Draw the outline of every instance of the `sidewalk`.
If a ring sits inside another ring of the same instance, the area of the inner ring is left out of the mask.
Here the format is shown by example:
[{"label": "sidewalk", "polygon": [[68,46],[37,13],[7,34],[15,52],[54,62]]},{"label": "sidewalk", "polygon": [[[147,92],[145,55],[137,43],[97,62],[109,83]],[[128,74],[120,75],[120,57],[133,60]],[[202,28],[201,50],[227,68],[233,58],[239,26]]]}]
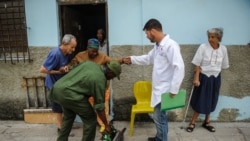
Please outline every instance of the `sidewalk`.
[{"label": "sidewalk", "polygon": [[[182,125],[182,122],[169,122],[169,128],[168,141],[250,141],[250,122],[233,122],[229,123],[223,122],[218,123],[212,122],[216,129],[216,133],[211,133],[201,127],[201,123],[197,123],[195,129],[193,133],[189,133],[184,130],[186,129],[181,129]],[[56,127],[54,124],[28,124],[22,121],[0,121],[0,140],[3,141],[56,141],[57,136]],[[131,138],[128,134],[129,132],[129,122],[123,121],[115,121],[114,125],[117,129],[121,129],[125,127],[127,128],[124,134],[124,141],[147,141],[147,136],[155,136],[155,128],[153,122],[135,122],[134,129],[134,134]],[[81,123],[76,123],[75,126],[81,127],[77,129],[72,129],[72,133],[76,135],[69,138],[69,141],[81,141],[82,131]],[[99,141],[101,134],[98,132],[99,128],[97,128],[96,139],[95,141]],[[186,122],[184,126],[189,125]]]}]

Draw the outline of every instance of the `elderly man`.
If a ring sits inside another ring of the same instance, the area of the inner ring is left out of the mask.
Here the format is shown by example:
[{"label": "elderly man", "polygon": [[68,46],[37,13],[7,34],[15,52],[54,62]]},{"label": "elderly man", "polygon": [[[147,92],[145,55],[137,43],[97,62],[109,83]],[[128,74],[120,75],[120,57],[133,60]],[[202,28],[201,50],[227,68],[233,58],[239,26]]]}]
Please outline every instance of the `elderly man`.
[{"label": "elderly man", "polygon": [[[76,37],[70,34],[65,34],[62,40],[62,44],[58,47],[51,50],[48,55],[42,66],[41,66],[39,71],[46,74],[45,85],[50,91],[55,82],[61,78],[67,71],[65,66],[69,63],[70,59],[70,54],[72,54],[74,52],[77,45]],[[62,113],[62,109],[60,105],[53,101],[51,101],[52,109],[53,112],[56,113],[57,125],[57,130],[59,134],[62,124],[62,119],[63,115]]]},{"label": "elderly man", "polygon": [[[110,132],[110,126],[107,121],[105,114],[104,106],[105,96],[104,97],[106,85],[107,80],[113,79],[115,77],[119,78],[121,72],[121,68],[120,63],[116,61],[112,61],[104,66],[103,67],[91,61],[84,61],[70,71],[64,77],[57,81],[51,91],[50,95],[50,99],[57,102],[62,106],[64,115],[63,120],[63,124],[57,141],[67,141],[76,115],[80,117],[83,123],[83,134],[82,141],[94,141],[95,137],[97,120],[96,112],[105,125],[105,132],[108,133]],[[88,102],[89,97],[94,97],[94,102],[93,106]]]}]

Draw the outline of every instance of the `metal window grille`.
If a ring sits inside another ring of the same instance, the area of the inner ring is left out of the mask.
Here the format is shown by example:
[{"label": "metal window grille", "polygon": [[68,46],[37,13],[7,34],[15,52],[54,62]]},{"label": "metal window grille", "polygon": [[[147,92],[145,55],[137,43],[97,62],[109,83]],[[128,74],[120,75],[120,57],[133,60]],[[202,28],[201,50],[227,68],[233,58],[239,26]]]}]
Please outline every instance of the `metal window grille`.
[{"label": "metal window grille", "polygon": [[24,0],[6,0],[4,1],[0,1],[0,60],[4,61],[5,63],[10,61],[13,65],[15,61],[16,62],[20,62],[21,60],[26,61],[31,61],[30,59],[30,55],[27,40],[26,23],[24,5]]}]

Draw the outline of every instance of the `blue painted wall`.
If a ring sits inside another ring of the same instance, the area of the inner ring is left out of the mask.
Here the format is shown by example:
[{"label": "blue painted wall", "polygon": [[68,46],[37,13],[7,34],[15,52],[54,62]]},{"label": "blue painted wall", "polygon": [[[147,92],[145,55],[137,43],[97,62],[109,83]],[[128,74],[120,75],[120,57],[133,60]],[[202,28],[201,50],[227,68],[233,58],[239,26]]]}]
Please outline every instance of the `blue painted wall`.
[{"label": "blue painted wall", "polygon": [[[108,9],[109,39],[110,45],[138,45],[151,44],[145,37],[145,35],[142,29],[146,21],[151,18],[158,18],[162,23],[164,32],[170,34],[170,36],[181,44],[199,44],[207,41],[206,36],[206,29],[219,26],[224,28],[224,35],[222,43],[226,45],[245,45],[250,42],[250,0],[173,0],[107,0],[108,4]],[[59,38],[59,33],[58,10],[56,0],[25,0],[25,6],[27,26],[31,28],[27,30],[28,36],[28,42],[29,46],[56,46],[60,43]]]},{"label": "blue painted wall", "polygon": [[[245,97],[241,99],[236,98],[232,97],[224,96],[220,95],[219,98],[217,106],[214,112],[213,111],[210,118],[213,120],[217,120],[220,115],[221,110],[225,109],[229,109],[228,110],[227,112],[229,113],[228,116],[230,116],[230,112],[233,112],[234,109],[238,109],[237,113],[238,113],[236,120],[244,120],[249,118],[250,117],[250,113],[248,107],[250,107],[250,102],[249,104],[250,98],[250,97]],[[200,115],[200,118],[205,118],[205,115]],[[233,119],[235,119],[232,117],[227,117]],[[234,116],[234,114],[231,115]]]},{"label": "blue painted wall", "polygon": [[58,15],[57,4],[56,0],[25,0],[25,1],[26,23],[28,28],[27,30],[28,38],[28,45],[31,46],[58,46],[60,42],[59,41],[60,37],[59,32]]},{"label": "blue painted wall", "polygon": [[199,44],[207,41],[206,32],[207,29],[213,27],[224,27],[224,35],[222,43],[226,45],[245,45],[250,42],[250,0],[176,0],[108,0],[109,18],[109,40],[111,45],[130,44],[142,45],[145,44],[150,44],[150,42],[146,39],[142,29],[146,21],[151,18],[156,18],[162,22],[164,32],[170,34],[170,36],[181,44]]}]

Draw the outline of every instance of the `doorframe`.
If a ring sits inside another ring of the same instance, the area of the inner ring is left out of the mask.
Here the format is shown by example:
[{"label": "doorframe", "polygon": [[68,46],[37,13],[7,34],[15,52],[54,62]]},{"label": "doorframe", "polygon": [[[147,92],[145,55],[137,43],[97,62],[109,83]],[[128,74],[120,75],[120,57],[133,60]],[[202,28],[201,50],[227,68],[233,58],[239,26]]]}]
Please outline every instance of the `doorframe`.
[{"label": "doorframe", "polygon": [[57,0],[58,8],[58,15],[59,27],[59,31],[60,41],[61,41],[63,36],[62,34],[63,26],[61,20],[62,17],[61,12],[62,12],[61,10],[61,6],[66,5],[80,5],[97,4],[105,4],[105,22],[106,26],[105,29],[106,27],[105,33],[106,31],[106,36],[108,51],[108,55],[109,53],[109,37],[108,30],[109,32],[108,26],[109,28],[108,23],[108,5],[107,0],[94,0],[96,1],[88,0],[66,0],[68,1],[62,0]]}]

